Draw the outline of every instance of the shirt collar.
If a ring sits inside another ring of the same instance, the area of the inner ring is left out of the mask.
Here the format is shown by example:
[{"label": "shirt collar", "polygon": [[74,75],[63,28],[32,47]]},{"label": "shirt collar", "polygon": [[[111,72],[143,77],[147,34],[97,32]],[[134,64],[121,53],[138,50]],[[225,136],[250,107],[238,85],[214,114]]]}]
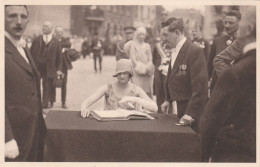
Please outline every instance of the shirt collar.
[{"label": "shirt collar", "polygon": [[243,51],[243,55],[244,54],[251,50],[256,49],[256,42],[252,42],[248,44],[244,47]]},{"label": "shirt collar", "polygon": [[23,38],[19,39],[16,39],[6,31],[5,30],[5,35],[12,43],[16,48],[21,47],[25,48],[26,46],[26,42]]},{"label": "shirt collar", "polygon": [[179,41],[175,48],[175,51],[178,52],[182,47],[186,40],[186,37],[185,37],[180,41]]},{"label": "shirt collar", "polygon": [[12,42],[15,47],[18,47],[19,40],[14,38],[14,37],[10,35],[6,30],[5,32],[5,36]]},{"label": "shirt collar", "polygon": [[51,32],[50,34],[46,35],[44,33],[43,37],[44,35],[44,41],[47,35],[48,37],[48,41],[51,41],[53,35],[52,34]]}]

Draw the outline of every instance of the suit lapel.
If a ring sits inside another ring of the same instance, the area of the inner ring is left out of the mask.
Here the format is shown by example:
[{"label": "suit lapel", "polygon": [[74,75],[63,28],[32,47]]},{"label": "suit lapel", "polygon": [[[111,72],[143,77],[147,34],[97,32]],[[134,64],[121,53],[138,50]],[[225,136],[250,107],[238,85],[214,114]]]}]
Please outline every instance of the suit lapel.
[{"label": "suit lapel", "polygon": [[32,58],[30,53],[27,47],[23,50],[25,50],[26,55],[28,59],[35,74],[36,75],[38,76],[36,77],[40,77],[40,75],[35,64],[33,59]]},{"label": "suit lapel", "polygon": [[17,49],[8,38],[5,37],[5,48],[6,52],[8,52],[11,56],[12,54],[12,59],[19,65],[27,71],[31,73],[32,75],[33,73],[32,69],[31,67],[22,56]]},{"label": "suit lapel", "polygon": [[175,71],[177,71],[179,67],[180,64],[185,56],[185,54],[189,45],[189,41],[187,40],[186,40],[179,52],[177,56],[176,60],[173,66],[173,68],[171,68],[171,75],[175,73]]}]

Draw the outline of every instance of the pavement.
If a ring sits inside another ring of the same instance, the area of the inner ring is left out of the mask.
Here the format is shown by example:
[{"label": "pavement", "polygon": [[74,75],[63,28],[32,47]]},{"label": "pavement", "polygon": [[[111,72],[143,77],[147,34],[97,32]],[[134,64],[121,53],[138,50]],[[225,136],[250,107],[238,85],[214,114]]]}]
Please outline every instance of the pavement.
[{"label": "pavement", "polygon": [[[73,69],[68,71],[67,94],[66,106],[69,108],[65,109],[62,108],[61,97],[61,89],[56,87],[56,101],[54,104],[53,108],[49,109],[43,109],[44,118],[50,110],[71,111],[80,111],[81,103],[92,94],[101,86],[116,81],[116,79],[112,76],[115,70],[116,64],[116,60],[114,56],[109,56],[105,55],[107,56],[103,56],[102,65],[102,71],[95,72],[94,67],[94,62],[92,58],[88,57],[85,59],[81,58],[76,61],[72,63]],[[88,108],[92,109],[102,109],[104,105],[104,98],[101,99]],[[176,105],[173,102],[174,112],[175,114],[177,111]],[[154,95],[153,100],[156,101],[156,97]]]},{"label": "pavement", "polygon": [[[73,69],[68,71],[67,93],[67,97],[66,104],[68,108],[64,109],[60,106],[62,105],[61,100],[61,88],[56,88],[56,101],[54,104],[53,108],[49,109],[44,109],[43,113],[47,114],[49,110],[75,111],[80,111],[80,107],[83,100],[87,98],[97,90],[101,86],[110,82],[114,82],[117,78],[112,77],[115,69],[116,64],[116,60],[114,56],[104,56],[102,62],[102,71],[95,73],[94,66],[94,62],[92,58],[88,57],[85,59],[81,58],[76,61],[72,63]],[[98,108],[102,108],[104,103],[104,99],[102,98],[97,102],[90,107],[91,109]]]}]

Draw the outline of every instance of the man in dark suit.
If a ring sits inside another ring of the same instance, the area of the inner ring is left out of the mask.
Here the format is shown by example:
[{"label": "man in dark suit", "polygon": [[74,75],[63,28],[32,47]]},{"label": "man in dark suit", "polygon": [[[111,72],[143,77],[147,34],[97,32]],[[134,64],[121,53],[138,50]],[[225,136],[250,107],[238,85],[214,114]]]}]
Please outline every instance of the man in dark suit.
[{"label": "man in dark suit", "polygon": [[225,71],[223,73],[218,80],[213,91],[210,99],[206,106],[205,111],[201,118],[200,124],[200,130],[203,152],[203,161],[222,162],[256,162],[256,8],[252,7],[247,10],[246,16],[241,21],[238,33],[238,40],[239,40],[244,54],[239,59],[235,61],[234,65]]},{"label": "man in dark suit", "polygon": [[98,32],[95,32],[94,35],[93,39],[91,43],[91,49],[93,54],[94,64],[94,69],[96,73],[97,71],[96,62],[98,58],[99,64],[99,70],[101,73],[102,69],[102,59],[104,51],[103,48],[103,42],[99,39]]},{"label": "man in dark suit", "polygon": [[123,58],[128,59],[129,59],[129,57],[124,49],[124,47],[125,43],[126,43],[131,40],[133,39],[133,35],[136,30],[136,28],[131,26],[126,26],[128,27],[124,27],[125,40],[121,41],[118,44],[117,42],[116,55],[116,59],[117,61]]},{"label": "man in dark suit", "polygon": [[170,22],[169,26],[165,27],[166,30],[164,35],[167,37],[167,41],[171,44],[173,48],[171,56],[171,60],[168,71],[166,85],[167,98],[161,107],[162,111],[165,112],[167,111],[172,101],[177,101],[177,112],[180,119],[180,123],[184,125],[191,125],[192,128],[197,131],[197,123],[204,108],[207,98],[207,68],[203,49],[200,48],[191,42],[186,39],[184,35],[184,28],[183,19],[169,18],[168,21]]},{"label": "man in dark suit", "polygon": [[61,47],[59,41],[52,34],[53,27],[52,23],[47,21],[43,25],[43,35],[38,36],[33,42],[30,50],[31,50],[32,55],[35,62],[41,75],[42,80],[43,94],[43,108],[47,108],[49,102],[49,108],[53,107],[53,103],[56,101],[55,96],[55,87],[56,89],[54,82],[57,76],[62,75],[62,64]]},{"label": "man in dark suit", "polygon": [[6,161],[42,161],[43,159],[44,138],[46,133],[46,126],[43,117],[42,112],[40,88],[40,83],[39,74],[34,62],[27,48],[24,40],[22,40],[22,35],[23,35],[29,20],[28,16],[29,14],[26,6],[15,6],[7,5],[5,8],[5,155]]},{"label": "man in dark suit", "polygon": [[[66,103],[67,88],[68,70],[71,70],[73,67],[71,61],[74,61],[80,57],[80,54],[75,49],[71,49],[70,50],[71,46],[70,38],[67,38],[63,37],[63,31],[64,33],[63,27],[59,26],[58,26],[56,27],[55,28],[55,35],[56,37],[60,43],[62,50],[62,58],[63,62],[62,69],[62,77],[61,92],[61,96],[62,108],[66,109],[67,108]],[[55,92],[55,97],[56,95],[56,90]]]},{"label": "man in dark suit", "polygon": [[221,36],[214,39],[212,45],[211,50],[209,55],[208,64],[208,76],[210,81],[211,79],[210,86],[210,90],[212,91],[216,82],[217,78],[217,76],[214,70],[213,63],[213,61],[216,55],[218,54],[235,41],[237,32],[239,26],[239,22],[241,19],[241,15],[239,11],[237,11],[233,10],[235,11],[230,11],[226,13],[223,19],[224,27],[224,32]]}]

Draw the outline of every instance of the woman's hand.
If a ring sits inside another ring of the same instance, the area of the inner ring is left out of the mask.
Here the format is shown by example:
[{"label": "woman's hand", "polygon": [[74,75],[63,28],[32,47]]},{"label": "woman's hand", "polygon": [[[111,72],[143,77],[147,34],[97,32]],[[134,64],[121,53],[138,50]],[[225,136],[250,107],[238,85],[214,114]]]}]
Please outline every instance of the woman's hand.
[{"label": "woman's hand", "polygon": [[135,108],[133,104],[131,104],[135,102],[135,97],[127,96],[126,96],[124,97],[118,102],[121,107],[125,109],[134,109]]},{"label": "woman's hand", "polygon": [[86,104],[84,101],[81,105],[81,115],[84,119],[85,118],[89,116],[89,112],[90,112],[88,108],[87,110]]}]

